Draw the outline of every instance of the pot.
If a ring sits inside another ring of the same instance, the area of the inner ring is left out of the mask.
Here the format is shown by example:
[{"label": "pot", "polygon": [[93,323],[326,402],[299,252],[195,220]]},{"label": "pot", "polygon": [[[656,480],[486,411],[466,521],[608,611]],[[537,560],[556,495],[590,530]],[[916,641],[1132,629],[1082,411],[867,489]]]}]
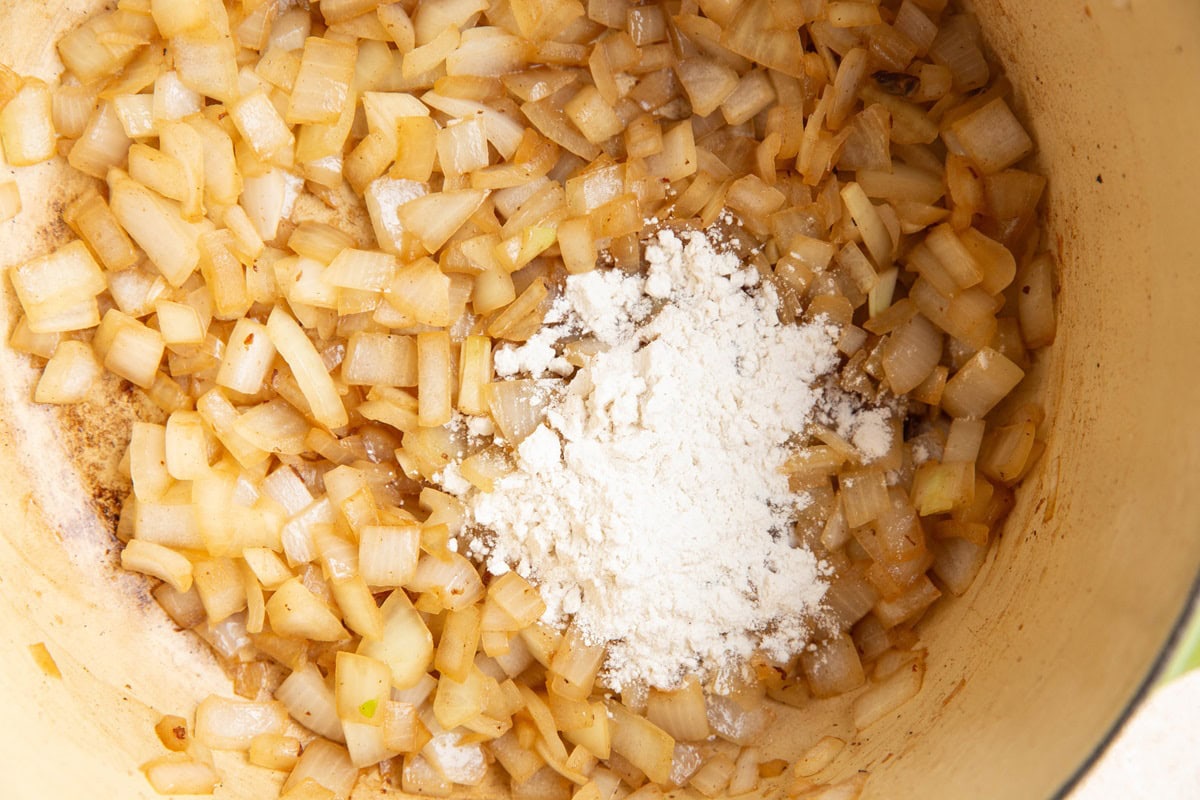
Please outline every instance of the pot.
[{"label": "pot", "polygon": [[[1018,505],[979,578],[966,596],[941,604],[920,626],[929,657],[925,686],[918,697],[856,739],[827,774],[834,779],[869,770],[867,797],[1046,797],[1064,792],[1097,755],[1172,657],[1196,593],[1200,551],[1200,428],[1191,417],[1200,405],[1200,328],[1195,323],[1200,275],[1194,197],[1200,174],[1193,133],[1200,128],[1200,5],[1193,0],[1057,2],[990,0],[974,4],[991,46],[1009,70],[1019,108],[1038,144],[1040,169],[1050,177],[1046,214],[1061,267],[1059,340],[1041,356],[1030,384],[1051,419],[1045,454],[1018,494]],[[229,693],[229,683],[200,642],[175,632],[139,577],[119,572],[113,530],[119,507],[118,461],[133,416],[144,402],[112,381],[88,404],[59,411],[30,404],[35,368],[25,356],[0,348],[0,614],[3,783],[8,798],[155,797],[137,767],[163,752],[151,728],[163,713],[185,714],[209,692]],[[56,72],[55,38],[101,4],[90,0],[38,3],[0,1],[0,61],[49,80]],[[20,172],[25,211],[0,236],[0,264],[9,265],[44,252],[68,236],[57,215],[81,184],[53,163]],[[803,752],[844,709],[833,700],[779,726],[769,747],[786,757]],[[281,776],[249,766],[237,754],[218,754],[223,798],[272,797]],[[0,315],[10,331],[18,304],[7,288],[0,297]],[[377,796],[368,786],[354,796]]]}]

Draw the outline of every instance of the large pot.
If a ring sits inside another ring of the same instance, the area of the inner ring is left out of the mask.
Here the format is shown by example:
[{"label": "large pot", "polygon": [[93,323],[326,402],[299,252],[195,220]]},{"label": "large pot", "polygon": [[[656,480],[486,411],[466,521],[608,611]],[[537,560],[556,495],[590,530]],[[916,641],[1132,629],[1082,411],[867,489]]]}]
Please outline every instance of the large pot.
[{"label": "large pot", "polygon": [[[1060,334],[1034,375],[1051,420],[1046,453],[1020,493],[1018,506],[981,576],[967,596],[941,605],[920,627],[930,655],[926,685],[916,700],[854,741],[832,772],[871,771],[868,797],[1047,797],[1063,791],[1091,762],[1171,656],[1194,595],[1200,557],[1200,383],[1193,373],[1200,361],[1200,251],[1194,200],[1200,173],[1193,133],[1200,128],[1200,5],[1193,0],[1126,1],[990,0],[974,3],[991,45],[1006,65],[1050,180],[1048,214],[1061,265]],[[62,413],[30,405],[33,368],[26,358],[0,348],[0,580],[0,747],[5,798],[153,797],[137,766],[162,752],[151,728],[161,713],[185,713],[208,692],[229,692],[229,683],[198,642],[174,632],[139,578],[114,570],[115,463],[139,399],[113,386],[89,405]],[[0,60],[47,79],[55,75],[54,39],[101,3],[0,1]],[[46,250],[66,234],[55,213],[76,188],[52,164],[19,175],[27,210],[0,235],[0,264],[8,265]],[[263,797],[279,777],[230,756],[218,759],[227,776],[219,797]],[[795,755],[819,734],[823,710],[779,731],[774,746]],[[10,331],[17,304],[9,289],[0,296],[0,313]],[[41,642],[62,671],[59,679],[37,657]]]}]

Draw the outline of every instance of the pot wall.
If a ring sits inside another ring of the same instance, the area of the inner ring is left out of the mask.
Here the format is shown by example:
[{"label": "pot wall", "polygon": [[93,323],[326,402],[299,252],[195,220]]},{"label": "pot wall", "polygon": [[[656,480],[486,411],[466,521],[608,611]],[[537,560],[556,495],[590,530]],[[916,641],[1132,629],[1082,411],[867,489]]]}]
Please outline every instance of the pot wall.
[{"label": "pot wall", "polygon": [[[1038,366],[1036,388],[1050,414],[1046,450],[992,559],[967,597],[942,606],[923,626],[930,657],[925,689],[916,700],[868,731],[838,762],[842,774],[869,769],[871,798],[1050,796],[1089,758],[1149,676],[1184,606],[1200,566],[1200,429],[1193,420],[1200,403],[1200,333],[1194,325],[1200,262],[1193,197],[1200,173],[1193,137],[1200,124],[1200,6],[1192,0],[1145,2],[992,0],[975,4],[992,45],[1006,63],[1050,178],[1049,215],[1062,270],[1059,340]],[[136,767],[162,752],[151,727],[162,713],[186,714],[209,691],[228,691],[228,682],[196,642],[174,633],[138,578],[117,573],[107,528],[117,507],[110,493],[87,499],[115,481],[115,460],[138,400],[113,383],[91,404],[63,416],[29,405],[32,372],[25,358],[0,352],[0,576],[0,693],[6,798],[155,797]],[[83,17],[94,2],[29,2],[0,1],[0,60],[47,78],[54,76],[53,36]],[[20,176],[27,211],[0,233],[0,265],[41,253],[67,234],[52,212],[73,187],[48,164]],[[794,756],[815,739],[822,718],[835,719],[844,709],[830,703],[783,725],[772,746]],[[220,755],[229,776],[218,797],[261,798],[279,778]],[[44,674],[27,648],[42,641],[61,668],[61,680]],[[7,289],[0,298],[0,314],[11,330],[16,300]]]}]

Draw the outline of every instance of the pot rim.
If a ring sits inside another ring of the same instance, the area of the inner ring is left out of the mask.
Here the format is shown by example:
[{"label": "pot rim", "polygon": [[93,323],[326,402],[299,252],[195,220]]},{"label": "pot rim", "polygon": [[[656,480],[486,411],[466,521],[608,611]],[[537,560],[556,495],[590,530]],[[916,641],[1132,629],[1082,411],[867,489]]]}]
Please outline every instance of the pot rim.
[{"label": "pot rim", "polygon": [[1183,609],[1179,613],[1166,640],[1146,674],[1121,712],[1089,754],[1064,782],[1060,789],[1053,795],[1052,800],[1068,800],[1072,791],[1078,788],[1100,761],[1152,693],[1157,689],[1200,665],[1200,573],[1193,580]]}]

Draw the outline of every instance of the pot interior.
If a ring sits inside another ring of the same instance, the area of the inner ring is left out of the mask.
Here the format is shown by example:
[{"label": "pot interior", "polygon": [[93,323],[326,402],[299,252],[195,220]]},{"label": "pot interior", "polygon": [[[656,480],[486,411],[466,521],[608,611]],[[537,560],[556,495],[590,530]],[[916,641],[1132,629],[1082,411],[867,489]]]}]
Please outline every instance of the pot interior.
[{"label": "pot interior", "polygon": [[[844,722],[845,702],[834,700],[782,719],[770,738],[769,753],[792,759],[825,733],[840,733],[852,741],[829,774],[834,779],[869,770],[868,797],[1047,797],[1063,787],[1109,733],[1149,677],[1187,605],[1200,564],[1199,428],[1191,422],[1200,392],[1192,371],[1200,360],[1200,335],[1193,308],[1200,276],[1192,197],[1200,172],[1190,134],[1200,128],[1200,5],[1187,0],[1154,3],[1045,3],[1034,0],[998,0],[974,5],[990,43],[1006,66],[1049,179],[1048,216],[1061,270],[1059,338],[1039,361],[1030,390],[1048,409],[1046,452],[1018,495],[1018,507],[970,593],[942,604],[920,626],[929,657],[925,687],[916,699],[857,738]],[[0,359],[0,523],[0,632],[7,656],[0,662],[0,693],[8,723],[0,728],[9,798],[73,796],[84,783],[101,797],[154,798],[137,766],[162,752],[151,727],[162,713],[185,714],[210,692],[229,693],[228,681],[197,639],[176,633],[139,578],[119,572],[112,532],[123,491],[116,465],[133,419],[145,403],[111,379],[90,403],[62,411],[32,406],[33,364],[25,357],[3,348]],[[0,61],[49,80],[55,73],[54,38],[101,4],[92,1],[36,3],[0,2]],[[0,237],[0,264],[8,265],[45,252],[69,234],[57,216],[81,184],[51,163],[20,172],[25,211]],[[226,778],[218,797],[264,797],[281,778],[234,755],[217,754]],[[48,675],[28,647],[43,642],[63,677]],[[17,308],[11,289],[0,295],[0,312],[10,331]],[[366,785],[355,797],[377,794]]]}]

